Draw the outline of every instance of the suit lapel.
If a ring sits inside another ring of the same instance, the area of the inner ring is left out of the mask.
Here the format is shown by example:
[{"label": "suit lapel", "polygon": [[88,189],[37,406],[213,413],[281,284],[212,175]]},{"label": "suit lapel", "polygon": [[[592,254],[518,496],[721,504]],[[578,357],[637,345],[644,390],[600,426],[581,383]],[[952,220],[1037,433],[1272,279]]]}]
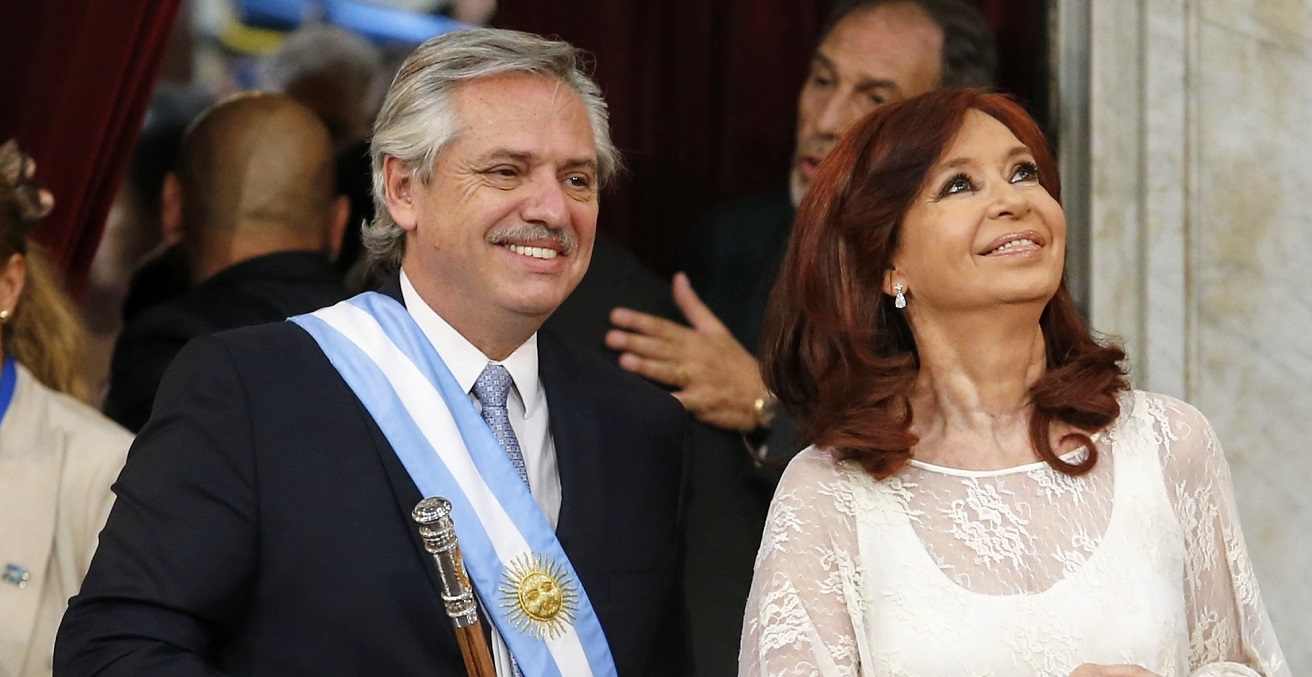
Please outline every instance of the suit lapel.
[{"label": "suit lapel", "polygon": [[540,371],[548,402],[551,428],[561,482],[562,500],[557,536],[577,571],[598,572],[603,553],[605,501],[603,489],[605,485],[602,442],[599,427],[600,415],[594,393],[589,392],[577,364],[559,343],[560,339],[547,332],[539,332]]},{"label": "suit lapel", "polygon": [[[407,524],[412,525],[412,512],[415,506],[423,497],[415,483],[398,457],[390,442],[374,422],[367,409],[361,404],[359,408],[361,413],[368,421],[368,426],[375,441],[375,446],[385,470],[394,495],[397,501],[397,506]],[[440,594],[441,584],[431,560],[431,555],[427,552],[419,535],[417,524],[411,530],[411,540],[418,554],[424,563],[424,569],[435,592]],[[404,300],[401,288],[399,272],[387,278],[377,291],[392,298],[404,305]]]},{"label": "suit lapel", "polygon": [[[409,554],[422,570],[429,585],[427,597],[443,619],[447,617],[441,598],[441,585],[431,556],[425,549],[417,527],[411,516],[414,506],[423,498],[392,446],[367,409],[312,338],[306,333],[306,340],[314,348],[321,363],[320,368],[331,374],[335,382],[349,394],[362,423],[372,440],[374,449],[392,494],[392,500],[397,512],[396,517],[406,525],[410,545]],[[398,278],[394,275],[379,291],[402,302]],[[449,623],[440,624],[448,630],[440,633],[451,649],[455,650],[455,635]],[[423,594],[422,590],[416,590],[416,595]]]},{"label": "suit lapel", "polygon": [[[6,479],[0,495],[0,576],[10,564],[19,567],[9,572],[15,580],[24,569],[30,577],[22,588],[9,580],[0,581],[0,609],[4,609],[4,633],[0,633],[0,648],[28,645],[46,582],[54,539],[60,478],[64,459],[64,444],[49,427],[44,393],[37,388],[30,374],[20,372],[19,382],[9,410],[0,426],[0,476]],[[18,675],[28,651],[0,650],[0,674]]]}]

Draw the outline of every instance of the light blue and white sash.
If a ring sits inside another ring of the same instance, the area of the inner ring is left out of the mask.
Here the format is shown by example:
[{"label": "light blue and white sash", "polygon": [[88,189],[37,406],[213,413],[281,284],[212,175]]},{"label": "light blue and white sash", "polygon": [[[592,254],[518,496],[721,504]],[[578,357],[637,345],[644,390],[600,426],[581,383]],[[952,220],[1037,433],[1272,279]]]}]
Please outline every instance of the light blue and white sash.
[{"label": "light blue and white sash", "polygon": [[[443,496],[453,504],[452,518],[468,572],[484,606],[525,676],[616,676],[617,672],[603,630],[573,568],[547,520],[501,446],[411,315],[397,300],[370,291],[317,312],[290,318],[313,337],[375,420],[423,496]],[[540,584],[547,587],[546,606],[536,606]]]}]

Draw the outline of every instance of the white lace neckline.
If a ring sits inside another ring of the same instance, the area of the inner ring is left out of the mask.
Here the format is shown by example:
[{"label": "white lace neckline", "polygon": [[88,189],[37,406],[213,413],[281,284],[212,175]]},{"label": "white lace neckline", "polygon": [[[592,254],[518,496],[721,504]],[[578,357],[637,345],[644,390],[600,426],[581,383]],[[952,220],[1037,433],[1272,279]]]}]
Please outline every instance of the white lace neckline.
[{"label": "white lace neckline", "polygon": [[[974,470],[941,465],[919,460],[912,458],[907,462],[910,466],[923,470],[943,475],[970,478],[987,478],[1026,473],[1041,469],[1049,465],[1046,461],[1040,459],[1032,462],[1004,468],[983,470]],[[1085,450],[1086,446],[1081,446],[1063,454],[1059,457],[1064,461],[1070,462],[1081,455]],[[1092,438],[1097,444],[1097,433]]]}]

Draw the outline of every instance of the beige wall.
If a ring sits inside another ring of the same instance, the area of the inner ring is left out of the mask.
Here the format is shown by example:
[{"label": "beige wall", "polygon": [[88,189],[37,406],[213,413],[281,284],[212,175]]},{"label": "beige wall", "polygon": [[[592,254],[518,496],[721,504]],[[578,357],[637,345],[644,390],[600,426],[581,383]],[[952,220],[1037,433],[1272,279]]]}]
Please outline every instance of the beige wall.
[{"label": "beige wall", "polygon": [[[1264,596],[1294,674],[1312,674],[1312,154],[1312,5],[1304,0],[1057,0],[1058,12],[1084,12],[1089,31],[1087,80],[1059,81],[1064,107],[1087,91],[1088,135],[1089,308],[1093,327],[1126,339],[1135,386],[1184,398],[1204,412],[1217,430],[1233,469],[1242,519]],[[1058,45],[1065,51],[1077,39],[1063,21]]]}]

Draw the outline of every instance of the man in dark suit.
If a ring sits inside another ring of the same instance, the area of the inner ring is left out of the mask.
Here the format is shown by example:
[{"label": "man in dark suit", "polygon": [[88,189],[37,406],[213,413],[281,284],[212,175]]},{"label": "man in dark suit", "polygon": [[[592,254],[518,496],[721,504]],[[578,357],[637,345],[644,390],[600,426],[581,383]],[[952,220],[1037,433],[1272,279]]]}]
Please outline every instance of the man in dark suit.
[{"label": "man in dark suit", "polygon": [[[676,275],[673,295],[692,327],[621,309],[612,315],[617,328],[606,339],[611,348],[623,351],[621,366],[679,390],[675,393],[698,419],[729,430],[762,435],[771,419],[771,400],[752,355],[759,345],[766,304],[786,248],[796,210],[820,162],[849,126],[879,105],[923,93],[937,87],[992,87],[997,63],[993,39],[987,21],[965,0],[837,0],[821,33],[808,76],[799,94],[796,146],[787,191],[723,204],[690,230],[684,260],[687,275]],[[783,462],[799,449],[766,449]]]},{"label": "man in dark suit", "polygon": [[608,345],[623,352],[620,363],[624,368],[675,388],[675,393],[697,419],[742,438],[741,452],[712,466],[696,458],[690,509],[688,583],[699,667],[717,675],[733,666],[752,565],[770,499],[782,468],[805,443],[784,412],[777,412],[756,361],[769,296],[783,260],[797,208],[820,162],[848,127],[877,106],[943,86],[992,86],[996,62],[993,40],[985,19],[965,0],[837,0],[823,28],[799,95],[796,144],[787,190],[728,202],[688,229],[683,262],[686,274],[675,275],[673,294],[691,327],[623,308],[611,315],[618,328],[607,336]]},{"label": "man in dark suit", "polygon": [[[57,675],[464,675],[453,626],[443,611],[439,581],[408,514],[431,486],[449,487],[465,562],[479,594],[498,674],[684,675],[689,667],[678,573],[681,556],[685,413],[674,398],[588,351],[538,328],[583,277],[592,250],[600,189],[617,164],[599,88],[578,69],[578,53],[569,45],[505,30],[450,33],[424,44],[404,63],[376,124],[372,150],[378,215],[364,238],[371,258],[398,267],[384,289],[285,323],[236,330],[193,341],[176,359],[161,388],[156,413],[139,437],[116,487],[118,497],[81,594],[71,602],[56,644]],[[526,604],[527,584],[546,576],[561,594],[554,608]]]},{"label": "man in dark suit", "polygon": [[168,365],[190,339],[219,331],[275,321],[335,303],[347,295],[330,262],[346,222],[347,204],[334,190],[334,156],[326,128],[310,110],[278,94],[246,94],[224,101],[204,112],[187,132],[180,146],[177,169],[164,179],[162,221],[171,241],[182,249],[195,287],[146,310],[130,320],[116,342],[104,408],[109,417],[135,432],[149,419],[158,386]]}]

